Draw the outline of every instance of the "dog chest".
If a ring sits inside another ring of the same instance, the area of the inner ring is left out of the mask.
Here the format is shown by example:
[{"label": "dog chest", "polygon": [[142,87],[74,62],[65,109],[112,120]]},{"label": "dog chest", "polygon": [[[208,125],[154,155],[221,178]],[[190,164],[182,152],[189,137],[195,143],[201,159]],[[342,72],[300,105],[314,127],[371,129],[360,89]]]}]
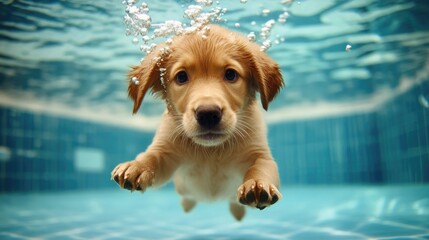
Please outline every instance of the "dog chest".
[{"label": "dog chest", "polygon": [[201,201],[211,201],[221,199],[229,199],[235,196],[237,189],[241,183],[243,178],[243,173],[238,166],[231,164],[227,164],[225,163],[221,164],[214,162],[200,162],[192,164],[185,164],[178,169],[176,173],[175,180],[176,187],[182,190],[182,194],[193,199]]}]

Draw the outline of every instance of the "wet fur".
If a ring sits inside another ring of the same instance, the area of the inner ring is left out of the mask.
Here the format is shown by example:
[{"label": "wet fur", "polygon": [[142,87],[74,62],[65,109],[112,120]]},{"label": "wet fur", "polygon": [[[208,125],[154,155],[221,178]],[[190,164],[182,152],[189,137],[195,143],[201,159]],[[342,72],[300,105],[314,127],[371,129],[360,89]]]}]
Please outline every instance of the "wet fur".
[{"label": "wet fur", "polygon": [[[235,218],[239,221],[245,214],[244,205],[262,209],[273,204],[282,197],[279,191],[279,179],[277,166],[272,157],[266,140],[266,130],[256,96],[258,91],[263,108],[267,110],[269,102],[276,96],[283,83],[278,65],[264,53],[260,51],[258,45],[250,42],[244,37],[218,26],[211,26],[206,38],[198,32],[174,38],[166,54],[161,50],[168,45],[159,45],[142,63],[131,70],[129,78],[138,77],[139,85],[130,82],[129,94],[134,103],[133,113],[138,111],[145,95],[149,91],[165,100],[167,107],[151,145],[134,160],[120,164],[112,171],[112,177],[123,188],[142,191],[151,186],[160,186],[173,177],[177,192],[182,196],[182,205],[185,211],[190,211],[198,201],[211,201],[225,199],[230,202],[230,209]],[[222,133],[220,137],[212,139],[202,139],[199,135],[202,131],[196,120],[195,112],[198,106],[216,105],[222,110],[222,119],[217,130]],[[179,85],[174,81],[176,74],[185,70],[189,77],[189,83]],[[229,82],[224,79],[225,69],[234,69],[239,76],[236,82]],[[164,85],[160,79],[160,68],[165,68]]]}]

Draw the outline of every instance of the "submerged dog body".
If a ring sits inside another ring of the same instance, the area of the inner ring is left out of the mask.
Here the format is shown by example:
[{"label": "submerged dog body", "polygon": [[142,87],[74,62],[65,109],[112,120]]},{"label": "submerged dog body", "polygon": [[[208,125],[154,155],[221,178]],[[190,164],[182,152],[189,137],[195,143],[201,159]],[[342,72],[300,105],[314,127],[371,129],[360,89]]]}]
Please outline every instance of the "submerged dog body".
[{"label": "submerged dog body", "polygon": [[113,170],[112,176],[120,186],[127,189],[144,191],[148,186],[160,186],[173,177],[177,192],[182,196],[182,205],[185,211],[191,210],[198,201],[212,201],[222,199],[230,200],[230,209],[235,218],[239,220],[244,216],[244,205],[262,209],[273,204],[280,199],[278,170],[269,150],[266,138],[266,131],[260,108],[256,99],[256,93],[259,92],[263,107],[267,110],[269,102],[276,96],[283,83],[278,65],[264,53],[260,51],[258,45],[250,42],[245,37],[217,26],[208,26],[204,34],[197,32],[175,37],[170,45],[161,45],[156,49],[138,66],[130,72],[130,77],[139,80],[130,82],[129,95],[134,101],[134,114],[139,108],[148,89],[166,101],[167,107],[151,145],[133,161],[120,164]]}]

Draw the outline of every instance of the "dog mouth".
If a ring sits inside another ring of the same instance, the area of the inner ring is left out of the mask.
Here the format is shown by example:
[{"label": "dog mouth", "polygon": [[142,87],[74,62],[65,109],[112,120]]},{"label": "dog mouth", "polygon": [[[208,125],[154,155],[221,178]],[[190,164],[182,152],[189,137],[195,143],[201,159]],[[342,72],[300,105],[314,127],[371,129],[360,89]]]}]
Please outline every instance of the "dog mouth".
[{"label": "dog mouth", "polygon": [[224,137],[225,135],[224,133],[218,132],[204,132],[206,133],[201,133],[196,136],[196,138],[206,141],[210,141],[217,140]]},{"label": "dog mouth", "polygon": [[228,138],[226,133],[220,132],[216,132],[211,131],[207,132],[203,132],[198,134],[193,137],[193,141],[196,143],[206,147],[213,147],[218,145],[222,143]]}]

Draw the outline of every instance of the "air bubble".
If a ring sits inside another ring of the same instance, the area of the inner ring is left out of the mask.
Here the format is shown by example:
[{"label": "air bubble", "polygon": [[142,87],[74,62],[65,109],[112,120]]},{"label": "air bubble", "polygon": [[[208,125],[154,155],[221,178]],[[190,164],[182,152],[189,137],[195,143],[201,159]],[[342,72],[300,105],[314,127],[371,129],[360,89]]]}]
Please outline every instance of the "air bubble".
[{"label": "air bubble", "polygon": [[145,52],[149,49],[148,48],[146,45],[140,45],[140,51]]},{"label": "air bubble", "polygon": [[138,85],[139,83],[139,81],[137,77],[132,77],[131,80],[135,85]]},{"label": "air bubble", "polygon": [[272,28],[270,27],[274,26],[275,22],[276,21],[272,19],[268,21],[267,22],[265,25],[266,26]]},{"label": "air bubble", "polygon": [[164,77],[166,70],[166,68],[161,68],[160,66],[159,70],[160,74],[160,79],[162,87],[163,85],[164,90],[166,90],[166,86]]},{"label": "air bubble", "polygon": [[142,28],[140,31],[140,33],[142,36],[147,35],[148,31],[148,29],[146,28]]},{"label": "air bubble", "polygon": [[[160,38],[164,41],[173,37],[196,32],[204,39],[207,38],[209,29],[207,27],[208,24],[218,22],[226,22],[222,17],[226,13],[227,9],[216,6],[209,9],[206,7],[212,5],[214,1],[212,0],[195,0],[196,4],[187,6],[183,16],[188,20],[189,24],[178,21],[169,20],[159,23],[152,23],[152,20],[149,14],[149,5],[144,2],[138,5],[137,6],[138,0],[124,0],[123,3],[125,6],[125,13],[123,19],[126,26],[126,35],[136,37],[132,40],[135,44],[139,40],[145,43],[139,47],[144,55],[149,54],[153,49],[152,45],[148,46],[152,40],[154,41]],[[172,40],[167,40],[166,45],[171,44]],[[215,4],[219,4],[218,0]]]},{"label": "air bubble", "polygon": [[292,0],[282,0],[281,3],[286,5],[289,4],[290,4],[294,1]]},{"label": "air bubble", "polygon": [[195,2],[199,3],[206,6],[210,6],[214,3],[213,2],[212,0],[195,0]]},{"label": "air bubble", "polygon": [[209,32],[211,28],[209,27],[211,26],[205,26],[202,30],[205,34]]},{"label": "air bubble", "polygon": [[240,0],[240,3],[247,3],[247,0]]},{"label": "air bubble", "polygon": [[256,40],[256,36],[254,32],[250,32],[247,36],[247,38],[250,40],[248,41],[255,42]]},{"label": "air bubble", "polygon": [[268,16],[270,12],[270,10],[268,9],[263,9],[262,12],[263,17],[264,16]]},{"label": "air bubble", "polygon": [[[159,50],[161,58],[162,57],[166,57],[171,53],[171,49],[167,46],[168,47],[164,47]],[[162,62],[162,59],[161,60]]]},{"label": "air bubble", "polygon": [[240,26],[240,23],[236,23],[233,25],[237,28],[241,27]]},{"label": "air bubble", "polygon": [[157,45],[154,43],[153,43],[150,45],[150,49],[153,50],[155,49]]},{"label": "air bubble", "polygon": [[134,37],[132,40],[132,41],[134,44],[138,44],[139,40],[137,37]]},{"label": "air bubble", "polygon": [[185,11],[185,16],[190,19],[194,19],[198,17],[202,11],[202,7],[197,5],[190,5]]},{"label": "air bubble", "polygon": [[345,51],[349,52],[350,50],[351,52],[352,46],[349,44],[347,44],[345,48]]},{"label": "air bubble", "polygon": [[264,52],[268,50],[271,46],[271,41],[269,40],[265,40],[262,45],[260,49],[260,50]]},{"label": "air bubble", "polygon": [[288,12],[284,12],[284,13],[279,15],[278,22],[283,23],[285,23],[288,17],[289,17],[289,13]]},{"label": "air bubble", "polygon": [[142,38],[145,43],[147,44],[150,39],[150,37],[148,36],[143,36],[143,38]]},{"label": "air bubble", "polygon": [[150,24],[151,22],[151,17],[148,15],[144,13],[137,13],[139,14],[135,14],[136,19],[141,21],[143,26],[148,27],[152,24]]},{"label": "air bubble", "polygon": [[272,20],[267,21],[263,26],[261,29],[261,33],[259,34],[262,39],[266,40],[271,34],[271,30],[272,28],[275,24],[275,20],[274,20],[270,19]]},{"label": "air bubble", "polygon": [[127,8],[127,12],[131,14],[135,14],[139,12],[139,8],[135,6],[130,6],[132,7]]},{"label": "air bubble", "polygon": [[263,42],[263,46],[270,47],[271,45],[271,41],[269,40],[267,40]]}]

